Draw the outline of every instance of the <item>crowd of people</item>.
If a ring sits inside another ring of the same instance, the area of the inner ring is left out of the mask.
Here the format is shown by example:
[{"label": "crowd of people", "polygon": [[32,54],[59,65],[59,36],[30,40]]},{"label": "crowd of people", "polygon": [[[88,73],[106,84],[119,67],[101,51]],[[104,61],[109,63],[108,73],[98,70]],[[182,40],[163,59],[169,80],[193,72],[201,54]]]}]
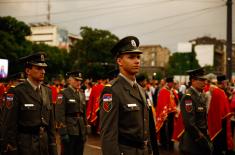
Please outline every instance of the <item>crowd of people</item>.
[{"label": "crowd of people", "polygon": [[138,49],[139,42],[136,37],[130,36],[119,41],[111,51],[117,62],[119,73],[111,79],[104,77],[100,77],[95,81],[88,79],[84,79],[81,71],[67,71],[65,79],[55,77],[51,83],[44,83],[45,69],[47,65],[45,61],[46,53],[38,53],[21,58],[25,66],[24,72],[8,76],[0,85],[0,155],[4,154],[35,155],[72,155],[83,154],[84,150],[84,146],[88,132],[96,135],[100,135],[101,141],[102,151],[104,155],[109,154],[116,155],[125,154],[130,155],[159,154],[159,148],[169,152],[173,152],[175,148],[174,142],[179,141],[179,146],[180,154],[185,155],[208,155],[212,154],[216,155],[233,154],[234,145],[233,142],[235,122],[234,114],[235,106],[235,90],[232,83],[227,79],[225,75],[219,75],[213,79],[208,78],[203,68],[196,69],[188,71],[189,77],[189,83],[175,81],[173,76],[167,76],[160,80],[154,79],[149,79],[143,75],[138,75],[140,64],[140,56],[143,52]]}]

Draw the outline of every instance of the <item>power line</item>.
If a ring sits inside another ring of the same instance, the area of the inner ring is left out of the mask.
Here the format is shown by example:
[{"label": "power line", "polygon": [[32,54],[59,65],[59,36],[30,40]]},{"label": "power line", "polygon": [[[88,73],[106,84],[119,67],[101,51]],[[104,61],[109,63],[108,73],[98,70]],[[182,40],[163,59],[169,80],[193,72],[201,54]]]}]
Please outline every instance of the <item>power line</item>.
[{"label": "power line", "polygon": [[[43,0],[33,1],[27,0],[29,1],[26,0],[22,0],[24,1],[0,1],[0,3],[7,4],[14,3],[18,4],[16,3],[47,3],[47,1]],[[58,3],[71,2],[87,2],[92,1],[92,2],[97,0],[54,0],[51,2],[55,3],[60,2]]]},{"label": "power line", "polygon": [[[142,35],[150,35],[157,31],[159,33],[165,32],[161,30],[163,30],[166,29],[168,30],[166,31],[172,30],[170,31],[178,30],[182,30],[191,29],[196,27],[197,28],[201,27],[205,28],[207,26],[211,26],[211,24],[201,25],[191,26],[183,27],[172,29],[167,29],[168,28],[175,25],[175,24],[182,23],[186,22],[190,20],[194,17],[198,17],[206,13],[207,13],[209,12],[206,12],[202,13],[198,15],[199,14],[192,16],[191,16],[187,18],[185,18],[182,20],[177,21],[173,23],[162,26],[157,28],[157,29],[143,33],[139,34]],[[219,24],[222,24],[220,21]],[[214,22],[213,24],[215,24]]]},{"label": "power line", "polygon": [[[63,23],[76,22],[73,20],[78,20],[94,17],[96,17],[109,14],[117,12],[120,12],[122,10],[126,10],[128,8],[132,8],[132,9],[145,7],[150,5],[151,7],[153,3],[154,4],[157,4],[168,3],[172,0],[167,0],[159,2],[144,3],[146,4],[141,3],[141,4],[139,3],[135,5],[133,4],[127,5],[123,5],[118,7],[114,7],[111,9],[112,10],[104,13],[92,15],[81,17],[75,18],[68,20],[61,21],[57,22],[54,23],[58,24]],[[103,10],[107,10],[108,9],[102,8],[99,9]],[[118,9],[120,10],[116,10],[116,11],[112,9]]]},{"label": "power line", "polygon": [[202,3],[217,3],[222,1],[224,0],[215,0],[217,1],[213,0],[171,0],[174,1],[182,1],[189,2]]},{"label": "power line", "polygon": [[[117,9],[127,7],[133,7],[138,6],[143,7],[147,5],[158,4],[167,3],[172,1],[170,0],[163,0],[161,1],[154,1],[146,3],[147,2],[143,3],[139,3],[126,5],[120,5],[116,6],[118,5],[112,6],[104,6],[104,4],[107,4],[105,3],[100,5],[95,5],[89,6],[85,8],[77,8],[73,10],[69,10],[57,12],[53,12],[50,14],[55,15],[71,13],[75,13],[79,12],[79,13],[83,12],[94,11],[102,10],[113,9]],[[48,14],[41,14],[40,15],[36,15],[20,16],[15,16],[17,17],[22,17],[20,18],[28,17],[41,16],[45,16]],[[113,2],[120,2],[120,0],[119,1],[115,0]],[[112,0],[111,3],[107,3],[113,5]],[[90,7],[95,7],[97,8],[88,8]],[[97,6],[101,6],[103,7],[98,7],[98,9]]]},{"label": "power line", "polygon": [[222,5],[217,5],[219,6],[205,8],[191,11],[178,14],[170,16],[158,18],[153,19],[140,22],[133,23],[129,24],[120,25],[115,28],[115,27],[109,29],[120,29],[120,28],[134,25],[138,25],[142,24],[151,23],[153,22],[165,20],[181,16],[183,16],[191,14],[205,11],[218,8],[223,7],[226,5],[224,4]]}]

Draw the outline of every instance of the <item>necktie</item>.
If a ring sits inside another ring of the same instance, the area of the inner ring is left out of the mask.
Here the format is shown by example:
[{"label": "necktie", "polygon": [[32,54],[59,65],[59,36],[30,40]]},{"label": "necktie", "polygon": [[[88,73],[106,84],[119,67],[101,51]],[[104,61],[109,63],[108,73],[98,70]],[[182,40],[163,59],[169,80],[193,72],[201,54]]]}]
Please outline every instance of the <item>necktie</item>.
[{"label": "necktie", "polygon": [[134,83],[133,86],[134,93],[137,98],[139,95],[139,91],[138,87],[136,83]]},{"label": "necktie", "polygon": [[37,87],[36,90],[36,92],[40,98],[41,100],[42,98],[42,96],[41,91],[39,87]]}]

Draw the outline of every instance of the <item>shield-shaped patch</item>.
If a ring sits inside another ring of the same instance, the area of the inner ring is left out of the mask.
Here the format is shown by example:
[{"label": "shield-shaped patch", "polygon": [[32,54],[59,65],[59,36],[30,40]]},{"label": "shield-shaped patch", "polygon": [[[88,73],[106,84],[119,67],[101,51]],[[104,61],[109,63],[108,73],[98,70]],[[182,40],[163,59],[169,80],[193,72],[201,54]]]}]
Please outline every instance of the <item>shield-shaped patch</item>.
[{"label": "shield-shaped patch", "polygon": [[104,111],[109,112],[110,112],[110,111],[112,108],[112,94],[104,94],[102,100],[103,98],[103,107]]},{"label": "shield-shaped patch", "polygon": [[64,94],[58,94],[57,98],[57,102],[55,103],[60,104],[62,103],[63,95]]},{"label": "shield-shaped patch", "polygon": [[7,109],[11,109],[13,106],[13,100],[14,94],[7,94],[6,97],[6,104],[5,105]]},{"label": "shield-shaped patch", "polygon": [[192,100],[185,100],[185,108],[187,112],[192,112],[193,108],[192,104]]}]

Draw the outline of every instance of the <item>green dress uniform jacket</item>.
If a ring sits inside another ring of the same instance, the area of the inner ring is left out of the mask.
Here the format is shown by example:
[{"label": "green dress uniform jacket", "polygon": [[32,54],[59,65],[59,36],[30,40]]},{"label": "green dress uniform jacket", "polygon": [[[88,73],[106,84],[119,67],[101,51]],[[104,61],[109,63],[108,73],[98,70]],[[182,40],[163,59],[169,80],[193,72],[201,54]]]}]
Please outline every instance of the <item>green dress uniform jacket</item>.
[{"label": "green dress uniform jacket", "polygon": [[68,155],[82,155],[84,151],[84,144],[86,140],[86,124],[87,126],[85,107],[86,107],[85,103],[85,96],[82,92],[78,91],[75,91],[70,85],[68,88],[64,89],[64,91],[60,95],[60,99],[57,100],[56,109],[56,120],[59,125],[59,126],[58,130],[61,137],[62,145],[64,146],[64,150],[61,154]]},{"label": "green dress uniform jacket", "polygon": [[212,150],[212,144],[209,138],[207,131],[207,114],[206,99],[204,94],[203,93],[199,94],[194,88],[190,87],[187,93],[183,96],[181,101],[180,108],[182,113],[183,121],[185,127],[185,131],[180,141],[179,147],[181,151],[191,154],[200,155],[210,155]]},{"label": "green dress uniform jacket", "polygon": [[84,139],[85,142],[86,138],[86,124],[87,124],[85,108],[86,107],[85,96],[82,92],[75,92],[70,86],[62,91],[62,100],[57,100],[56,109],[56,120],[59,125],[59,132],[61,136],[66,135],[82,135]]},{"label": "green dress uniform jacket", "polygon": [[100,100],[100,111],[101,133],[101,143],[103,155],[139,155],[152,154],[151,147],[149,141],[149,131],[148,108],[144,91],[141,86],[138,85],[139,92],[136,93],[131,85],[123,77],[119,75],[116,79],[110,82],[110,84],[106,85],[101,95]]},{"label": "green dress uniform jacket", "polygon": [[9,111],[8,116],[6,123],[7,128],[6,135],[6,143],[14,147],[7,151],[17,150],[18,155],[57,155],[55,140],[55,135],[54,120],[52,104],[51,91],[48,87],[42,84],[41,87],[41,95],[37,93],[29,83],[30,82],[26,81],[15,87],[13,101],[11,99],[7,99],[7,103]]}]

